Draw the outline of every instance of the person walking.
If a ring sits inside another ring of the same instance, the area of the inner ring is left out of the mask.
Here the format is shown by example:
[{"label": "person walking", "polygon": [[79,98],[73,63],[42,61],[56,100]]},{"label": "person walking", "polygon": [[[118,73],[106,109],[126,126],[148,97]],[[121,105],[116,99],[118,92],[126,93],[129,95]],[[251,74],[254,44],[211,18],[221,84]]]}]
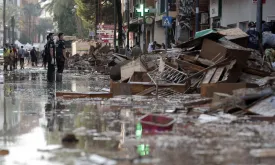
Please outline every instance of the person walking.
[{"label": "person walking", "polygon": [[138,41],[136,44],[132,49],[132,57],[135,58],[139,57],[142,53],[142,51],[140,47]]},{"label": "person walking", "polygon": [[12,46],[10,46],[9,49],[10,52],[9,57],[9,64],[10,70],[11,72],[14,68],[14,61],[15,57]]},{"label": "person walking", "polygon": [[42,61],[43,59],[42,64],[42,68],[43,66],[45,70],[46,69],[47,63],[47,57],[49,53],[49,50],[47,46],[48,46],[49,38],[50,40],[49,35],[47,35],[46,39],[47,37],[47,42],[44,46],[44,49],[42,53]]},{"label": "person walking", "polygon": [[31,60],[32,66],[36,66],[37,68],[37,53],[35,49],[35,48],[34,46],[30,53],[31,57]]},{"label": "person walking", "polygon": [[27,62],[27,65],[29,65],[30,61],[30,54],[27,48],[25,51],[25,55],[24,55]]},{"label": "person walking", "polygon": [[18,54],[15,44],[13,47],[14,59],[14,61],[13,66],[14,64],[14,69],[17,69],[18,61]]},{"label": "person walking", "polygon": [[25,56],[24,58],[25,54],[25,51],[23,46],[22,45],[20,50],[19,48],[18,54],[20,59],[20,69],[24,69],[24,60]]},{"label": "person walking", "polygon": [[55,50],[56,48],[54,43],[53,36],[54,33],[50,33],[49,36],[49,42],[47,44],[47,50],[48,48],[49,52],[47,52],[47,59],[48,63],[47,78],[48,82],[53,83],[51,82],[55,82],[54,81],[55,64]]},{"label": "person walking", "polygon": [[56,44],[57,45],[56,50],[56,56],[57,70],[56,81],[61,82],[62,80],[62,74],[64,69],[65,61],[66,59],[67,61],[66,53],[66,49],[64,39],[64,35],[63,33],[59,33],[58,36],[59,39]]},{"label": "person walking", "polygon": [[4,71],[8,71],[8,66],[10,63],[9,54],[10,56],[10,50],[8,45],[6,43],[4,50]]}]

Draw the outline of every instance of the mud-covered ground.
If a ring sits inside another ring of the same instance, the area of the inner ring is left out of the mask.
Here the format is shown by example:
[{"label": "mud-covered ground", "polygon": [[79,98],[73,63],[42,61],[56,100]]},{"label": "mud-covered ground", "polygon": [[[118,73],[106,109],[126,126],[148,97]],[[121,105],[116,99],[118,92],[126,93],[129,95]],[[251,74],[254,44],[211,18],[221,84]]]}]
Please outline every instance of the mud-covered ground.
[{"label": "mud-covered ground", "polygon": [[[157,102],[155,98],[137,97],[117,97],[109,100],[95,99],[91,100],[85,99],[68,101],[55,98],[55,91],[72,91],[76,92],[99,91],[105,91],[109,86],[109,80],[108,76],[92,74],[87,71],[78,72],[68,71],[63,74],[63,83],[47,84],[46,79],[46,72],[42,69],[26,69],[5,74],[5,83],[0,85],[0,149],[8,149],[10,154],[0,157],[0,165],[41,165],[45,164],[88,165],[92,164],[99,165],[103,164],[109,165],[116,164],[120,165],[136,164],[169,165],[267,165],[273,165],[275,160],[271,155],[275,156],[275,136],[274,125],[264,122],[253,122],[243,119],[228,117],[220,118],[215,122],[203,123],[198,121],[198,116],[186,115],[186,111],[182,110],[177,113],[170,113],[176,107],[182,107],[182,102],[194,100],[198,95],[176,97],[170,98],[161,98]],[[143,134],[141,138],[136,137],[136,127],[139,117],[148,112],[160,113],[173,117],[176,121],[172,132],[152,135]],[[75,144],[61,143],[63,136],[69,133],[75,134],[79,142]],[[262,153],[260,149],[269,149],[269,157],[266,157],[267,153]],[[206,108],[198,108],[201,110]]]}]

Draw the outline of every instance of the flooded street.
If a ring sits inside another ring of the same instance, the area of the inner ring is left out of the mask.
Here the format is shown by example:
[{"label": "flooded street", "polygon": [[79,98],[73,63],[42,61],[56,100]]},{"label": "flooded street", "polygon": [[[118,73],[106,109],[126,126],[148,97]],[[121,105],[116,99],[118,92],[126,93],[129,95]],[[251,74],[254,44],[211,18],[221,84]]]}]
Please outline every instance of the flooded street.
[{"label": "flooded street", "polygon": [[[70,91],[77,92],[100,91],[104,88],[109,88],[109,80],[108,76],[90,74],[82,72],[64,72],[63,84],[47,84],[45,71],[41,69],[29,69],[24,71],[12,72],[4,75],[5,83],[0,85],[0,149],[5,149],[9,151],[8,155],[0,156],[0,165],[7,165],[13,164],[22,165],[50,164],[81,165],[89,164],[102,165],[108,165],[119,164],[123,165],[138,164],[156,164],[165,165],[169,164],[180,165],[184,164],[189,165],[194,164],[198,165],[213,164],[238,165],[250,164],[274,164],[274,158],[262,156],[257,149],[266,148],[271,149],[275,147],[275,136],[274,125],[264,122],[253,122],[243,119],[239,119],[229,122],[225,120],[214,123],[198,123],[196,115],[185,115],[185,113],[172,113],[168,110],[180,105],[180,100],[193,99],[188,97],[162,98],[157,101],[153,98],[133,96],[122,96],[104,100],[99,98],[93,99],[62,100],[55,97],[55,91]],[[138,121],[139,117],[149,112],[163,113],[176,119],[172,132],[159,134],[141,134]],[[67,134],[76,136],[77,141],[69,137],[64,138]]]}]

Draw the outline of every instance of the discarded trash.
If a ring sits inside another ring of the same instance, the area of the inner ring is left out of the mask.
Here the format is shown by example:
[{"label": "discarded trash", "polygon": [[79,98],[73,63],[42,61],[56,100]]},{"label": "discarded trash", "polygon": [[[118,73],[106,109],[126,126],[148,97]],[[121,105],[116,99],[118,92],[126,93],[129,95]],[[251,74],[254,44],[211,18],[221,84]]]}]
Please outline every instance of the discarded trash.
[{"label": "discarded trash", "polygon": [[205,114],[201,114],[198,119],[199,123],[204,124],[206,123],[219,121],[219,117],[207,115]]},{"label": "discarded trash", "polygon": [[4,77],[2,73],[0,73],[0,84],[3,84],[4,82]]},{"label": "discarded trash", "polygon": [[77,137],[73,134],[69,134],[65,135],[62,139],[62,142],[65,143],[77,143],[78,141],[79,140],[75,138]]},{"label": "discarded trash", "polygon": [[140,123],[141,121],[143,133],[154,133],[167,131],[171,131],[173,128],[173,124],[175,123],[175,119],[168,117],[167,117],[163,115],[151,114],[147,114],[140,118]]},{"label": "discarded trash", "polygon": [[0,156],[4,156],[9,154],[9,151],[7,150],[0,150]]},{"label": "discarded trash", "polygon": [[266,157],[275,157],[275,149],[273,148],[268,148],[264,149],[254,149],[250,151],[250,155],[251,155],[255,157],[263,157],[261,158]]},{"label": "discarded trash", "polygon": [[118,163],[114,160],[113,160],[97,155],[94,154],[90,156],[89,159],[93,162],[91,163],[95,163],[97,165],[104,165],[102,164],[107,165],[115,165]]},{"label": "discarded trash", "polygon": [[37,150],[41,152],[48,152],[60,149],[63,147],[60,145],[49,145],[47,146],[46,146],[42,148],[38,148]]}]

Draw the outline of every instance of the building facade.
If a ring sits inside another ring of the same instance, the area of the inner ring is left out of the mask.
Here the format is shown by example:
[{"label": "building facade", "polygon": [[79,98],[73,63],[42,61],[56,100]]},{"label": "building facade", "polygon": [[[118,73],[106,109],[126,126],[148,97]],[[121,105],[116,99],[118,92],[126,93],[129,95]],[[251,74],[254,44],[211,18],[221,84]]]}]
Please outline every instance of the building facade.
[{"label": "building facade", "polygon": [[[132,46],[136,43],[140,43],[141,48],[143,49],[143,35],[146,35],[146,41],[145,45],[147,50],[149,43],[155,41],[160,44],[165,43],[165,29],[162,21],[164,16],[166,16],[165,9],[165,0],[146,0],[145,8],[149,8],[149,12],[146,15],[146,29],[143,33],[143,20],[141,16],[137,11],[141,4],[143,5],[141,0],[129,0],[130,6],[130,29],[129,27],[130,35],[130,46]],[[194,0],[168,0],[168,4],[169,16],[172,17],[171,27],[169,28],[168,33],[169,42],[174,43],[186,41],[195,34],[195,4]],[[201,19],[200,30],[206,29],[210,27],[209,22],[209,0],[200,0],[200,8]],[[127,9],[126,6],[126,0],[122,0],[122,13],[125,15]],[[126,16],[124,18],[124,22],[126,22]],[[124,24],[126,27],[126,23]]]},{"label": "building facade", "polygon": [[[215,27],[219,26],[226,27],[237,27],[243,30],[244,31],[246,31],[248,27],[247,27],[249,22],[252,21],[256,22],[257,14],[257,0],[210,0],[210,8],[213,13],[210,13],[211,21],[211,27]],[[264,4],[263,5],[263,21],[267,21],[268,22],[274,20],[275,20],[275,11],[274,9],[275,5],[275,1],[273,0],[266,0]]]}]

